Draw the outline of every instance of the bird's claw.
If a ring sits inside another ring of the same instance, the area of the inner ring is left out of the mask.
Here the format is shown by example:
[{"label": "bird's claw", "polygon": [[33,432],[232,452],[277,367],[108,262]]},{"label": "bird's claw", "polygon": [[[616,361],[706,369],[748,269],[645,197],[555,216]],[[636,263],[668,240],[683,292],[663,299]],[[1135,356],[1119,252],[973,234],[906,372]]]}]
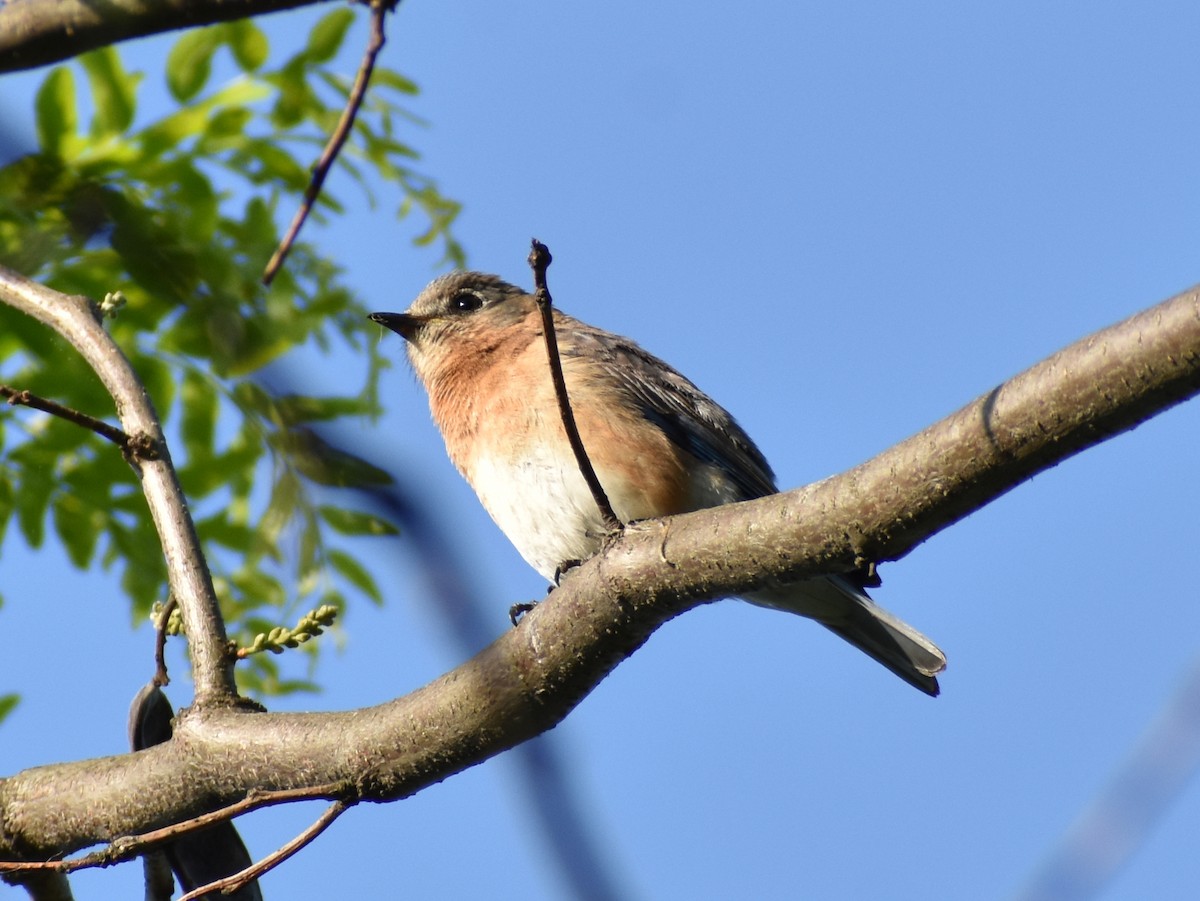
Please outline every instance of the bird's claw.
[{"label": "bird's claw", "polygon": [[521,602],[513,604],[509,610],[509,615],[513,628],[517,626],[524,615],[532,610],[537,606],[538,602]]},{"label": "bird's claw", "polygon": [[560,584],[561,578],[564,575],[570,570],[580,565],[583,561],[578,559],[564,560],[556,566],[553,577],[553,584],[550,588],[551,591]]}]

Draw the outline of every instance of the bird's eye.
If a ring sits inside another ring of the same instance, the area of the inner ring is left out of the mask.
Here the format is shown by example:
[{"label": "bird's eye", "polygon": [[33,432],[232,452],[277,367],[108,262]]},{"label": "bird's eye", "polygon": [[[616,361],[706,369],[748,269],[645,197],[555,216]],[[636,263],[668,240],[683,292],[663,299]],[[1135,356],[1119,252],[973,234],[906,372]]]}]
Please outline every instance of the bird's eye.
[{"label": "bird's eye", "polygon": [[453,297],[450,303],[451,309],[457,312],[471,312],[477,310],[483,306],[483,299],[474,293],[464,291]]}]

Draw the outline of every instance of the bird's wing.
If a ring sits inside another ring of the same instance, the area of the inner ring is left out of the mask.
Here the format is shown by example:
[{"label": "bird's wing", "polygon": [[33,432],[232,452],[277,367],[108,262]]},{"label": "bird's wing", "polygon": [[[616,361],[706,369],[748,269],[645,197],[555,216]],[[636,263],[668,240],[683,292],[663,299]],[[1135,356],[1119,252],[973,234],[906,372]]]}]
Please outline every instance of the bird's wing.
[{"label": "bird's wing", "polygon": [[[739,490],[742,501],[776,492],[773,473],[762,453],[730,414],[701,391],[687,378],[628,339],[575,322],[574,346],[563,349],[564,356],[604,360],[602,377],[611,379],[617,389],[631,397],[672,442],[698,459],[719,468]],[[647,371],[657,373],[653,380],[646,375]]]}]

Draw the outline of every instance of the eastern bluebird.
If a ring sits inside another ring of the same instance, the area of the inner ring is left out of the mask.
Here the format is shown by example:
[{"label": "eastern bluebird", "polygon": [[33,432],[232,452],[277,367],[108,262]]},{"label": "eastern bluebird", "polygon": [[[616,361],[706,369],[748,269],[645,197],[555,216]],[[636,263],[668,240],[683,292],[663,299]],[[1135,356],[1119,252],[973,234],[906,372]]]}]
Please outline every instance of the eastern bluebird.
[{"label": "eastern bluebird", "polygon": [[[430,282],[405,313],[373,313],[371,318],[406,338],[410,362],[428,394],[432,413],[453,462],[478,495],[485,508],[531,567],[553,581],[564,565],[589,558],[600,549],[605,531],[603,519],[578,467],[562,425],[546,357],[540,311],[533,296],[493,275],[459,270]],[[554,309],[563,372],[581,440],[617,516],[624,522],[665,516],[776,493],[773,474],[763,455],[730,415],[682,375],[626,338],[595,328]],[[834,575],[751,593],[747,601],[813,618],[928,695],[938,694],[936,674],[946,666],[943,654],[929,639],[881,608],[847,578]]]}]

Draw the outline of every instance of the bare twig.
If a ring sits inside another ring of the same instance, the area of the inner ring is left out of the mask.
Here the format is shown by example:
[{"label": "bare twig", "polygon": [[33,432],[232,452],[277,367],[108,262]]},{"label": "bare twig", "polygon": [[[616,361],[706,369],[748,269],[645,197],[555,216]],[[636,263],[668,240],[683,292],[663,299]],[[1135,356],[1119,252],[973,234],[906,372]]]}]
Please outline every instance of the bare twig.
[{"label": "bare twig", "polygon": [[622,524],[613,509],[605,491],[596,474],[580,437],[569,399],[561,364],[552,312],[552,299],[546,282],[546,271],[552,260],[549,249],[535,238],[532,242],[528,262],[534,274],[535,296],[541,315],[550,369],[563,425],[580,471],[584,478],[599,509],[607,529],[611,532],[619,531]]},{"label": "bare twig", "polygon": [[265,267],[262,283],[269,286],[289,253],[321,190],[323,184],[350,132],[365,95],[378,53],[385,43],[384,16],[395,7],[397,0],[370,0],[371,14],[371,33],[357,74],[341,117],[313,170],[304,198],[280,244]]},{"label": "bare twig", "polygon": [[5,398],[10,405],[26,406],[58,417],[92,431],[118,446],[125,455],[144,460],[158,460],[157,444],[146,436],[131,436],[119,429],[89,415],[33,394],[27,390],[18,390],[5,385],[0,385],[0,397]]},{"label": "bare twig", "polygon": [[180,897],[179,901],[190,901],[216,891],[227,894],[258,878],[285,861],[309,844],[336,820],[348,807],[347,803],[339,800],[332,803],[317,820],[301,833],[271,854],[243,870],[224,878],[199,887]]},{"label": "bare twig", "polygon": [[[285,803],[318,799],[348,794],[347,787],[339,782],[296,789],[253,792],[243,799],[216,810],[137,835],[119,838],[91,853],[74,858],[46,861],[14,861],[0,860],[0,873],[36,871],[48,871],[68,873],[83,869],[108,866],[134,858],[159,845],[258,809]],[[339,800],[344,808],[352,802]]]}]

